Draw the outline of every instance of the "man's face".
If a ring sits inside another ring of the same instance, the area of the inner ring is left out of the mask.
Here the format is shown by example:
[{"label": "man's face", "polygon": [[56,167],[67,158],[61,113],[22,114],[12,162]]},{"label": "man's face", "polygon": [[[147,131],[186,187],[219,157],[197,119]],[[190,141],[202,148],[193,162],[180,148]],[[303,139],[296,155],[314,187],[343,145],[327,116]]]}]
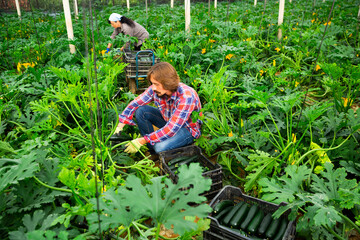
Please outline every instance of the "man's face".
[{"label": "man's face", "polygon": [[110,21],[111,25],[113,28],[117,28],[121,27],[121,22],[119,21],[114,22],[116,21]]},{"label": "man's face", "polygon": [[172,92],[168,90],[166,90],[164,89],[162,84],[159,82],[155,80],[153,76],[150,77],[150,82],[152,83],[152,87],[153,91],[157,94],[158,97],[163,97],[165,95],[171,96]]}]

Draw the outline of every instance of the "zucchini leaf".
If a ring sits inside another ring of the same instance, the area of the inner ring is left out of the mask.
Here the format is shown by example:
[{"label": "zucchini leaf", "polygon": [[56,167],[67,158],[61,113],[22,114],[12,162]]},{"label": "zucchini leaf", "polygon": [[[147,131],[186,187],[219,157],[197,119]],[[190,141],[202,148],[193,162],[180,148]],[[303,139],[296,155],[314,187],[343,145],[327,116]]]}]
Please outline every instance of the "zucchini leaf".
[{"label": "zucchini leaf", "polygon": [[11,164],[4,166],[0,169],[0,193],[11,184],[15,184],[24,179],[32,177],[36,174],[34,173],[39,170],[39,165],[36,161],[39,157],[38,151],[34,151],[29,154],[23,156],[19,159],[0,159],[0,166],[5,162],[17,163],[15,164]]},{"label": "zucchini leaf", "polygon": [[311,172],[311,169],[309,169],[305,166],[298,167],[294,165],[290,165],[285,168],[286,175],[281,177],[277,180],[273,178],[269,180],[268,178],[263,178],[258,181],[259,185],[262,186],[262,190],[263,194],[262,199],[268,201],[273,202],[278,204],[282,202],[293,202],[297,193],[304,192],[301,188],[302,184],[309,176]]},{"label": "zucchini leaf", "polygon": [[[133,220],[143,217],[152,217],[155,227],[159,224],[164,224],[167,229],[173,228],[174,232],[181,235],[188,231],[197,229],[197,224],[184,218],[187,216],[196,216],[200,218],[204,218],[211,212],[211,208],[206,204],[201,204],[206,198],[198,195],[210,189],[211,183],[211,179],[207,179],[202,176],[202,169],[198,163],[193,163],[189,167],[183,164],[179,169],[178,180],[178,184],[173,184],[171,180],[162,176],[151,179],[152,184],[142,185],[141,180],[137,177],[133,175],[129,175],[124,186],[121,187],[116,190],[110,190],[104,193],[100,200],[101,216],[101,226],[103,230],[120,226],[121,225],[129,226]],[[93,213],[86,219],[90,222],[90,231],[96,231],[98,227],[98,221],[97,214]],[[95,207],[96,199],[91,199]],[[190,203],[200,204],[193,207]]]}]

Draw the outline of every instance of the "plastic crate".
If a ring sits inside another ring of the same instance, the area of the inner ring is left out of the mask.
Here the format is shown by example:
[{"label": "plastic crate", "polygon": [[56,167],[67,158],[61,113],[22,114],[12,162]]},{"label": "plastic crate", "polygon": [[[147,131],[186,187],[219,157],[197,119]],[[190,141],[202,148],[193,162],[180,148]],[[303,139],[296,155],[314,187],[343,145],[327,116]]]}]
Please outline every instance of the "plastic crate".
[{"label": "plastic crate", "polygon": [[[209,206],[213,207],[219,202],[223,200],[231,200],[237,203],[243,201],[251,205],[256,204],[263,210],[265,214],[270,213],[274,213],[279,207],[288,204],[283,202],[278,205],[268,202],[264,201],[260,199],[249,196],[242,193],[241,189],[237,188],[233,186],[225,186],[214,198],[211,202]],[[247,240],[252,240],[251,236],[249,237],[242,235],[236,231],[232,231],[230,228],[220,225],[216,219],[209,215],[208,218],[211,219],[210,228],[203,233],[204,240],[217,240],[221,239],[228,240],[240,239]],[[289,221],[287,228],[282,239],[283,240],[291,240],[295,239],[296,229],[296,225],[295,221]],[[288,217],[290,210],[286,211],[282,217]]]},{"label": "plastic crate", "polygon": [[123,62],[128,64],[125,68],[125,72],[127,77],[129,78],[140,77],[144,78],[147,74],[152,65],[156,64],[156,63],[160,62],[160,58],[155,57],[155,55],[154,51],[150,49],[138,51],[134,51],[126,49],[125,48],[124,53]]},{"label": "plastic crate", "polygon": [[200,165],[209,169],[210,170],[205,172],[201,175],[212,180],[212,184],[210,190],[202,194],[204,196],[210,201],[215,197],[222,188],[222,167],[218,164],[213,163],[203,155],[200,148],[194,145],[190,145],[185,147],[184,147],[162,152],[159,153],[160,163],[160,168],[164,174],[168,174],[171,180],[176,184],[178,180],[178,176],[172,171],[170,169],[167,163],[171,160],[175,158],[186,156],[198,156],[198,158]]}]

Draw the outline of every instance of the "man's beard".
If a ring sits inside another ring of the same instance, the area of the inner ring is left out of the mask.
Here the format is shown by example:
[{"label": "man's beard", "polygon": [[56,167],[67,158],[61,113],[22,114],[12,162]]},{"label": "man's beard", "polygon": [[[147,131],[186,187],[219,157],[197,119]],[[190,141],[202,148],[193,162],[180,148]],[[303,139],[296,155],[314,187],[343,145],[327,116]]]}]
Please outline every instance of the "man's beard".
[{"label": "man's beard", "polygon": [[159,98],[164,97],[165,93],[162,94],[158,91],[154,91]]}]

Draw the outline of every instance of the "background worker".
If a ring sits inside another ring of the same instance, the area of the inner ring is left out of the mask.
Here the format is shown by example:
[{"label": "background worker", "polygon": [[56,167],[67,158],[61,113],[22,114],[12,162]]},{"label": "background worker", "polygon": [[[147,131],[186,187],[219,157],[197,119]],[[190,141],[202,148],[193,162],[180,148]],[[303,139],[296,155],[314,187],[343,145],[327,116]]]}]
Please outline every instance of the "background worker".
[{"label": "background worker", "polygon": [[[131,102],[119,116],[119,123],[114,134],[110,139],[114,140],[121,135],[121,131],[126,124],[135,125],[133,119],[134,115],[142,137],[133,140],[126,145],[125,152],[134,153],[138,151],[142,145],[147,144],[150,152],[152,154],[185,146],[193,143],[194,139],[199,138],[201,134],[200,129],[202,123],[200,119],[193,122],[191,115],[193,111],[200,112],[201,106],[200,100],[195,90],[181,82],[177,73],[173,66],[166,62],[161,62],[152,66],[147,74],[147,78],[151,84],[145,91]],[[148,106],[153,101],[156,107]],[[154,131],[153,125],[159,129]]]},{"label": "background worker", "polygon": [[[108,21],[114,29],[114,30],[111,36],[111,39],[115,39],[118,34],[122,33],[122,34],[137,38],[137,42],[134,43],[135,50],[140,50],[142,45],[145,40],[145,39],[149,38],[149,34],[145,28],[136,22],[126,17],[116,13],[112,13],[109,18]],[[125,48],[129,48],[131,43],[129,40],[122,48],[121,46],[121,51]],[[106,51],[107,54],[109,52],[112,45],[112,43],[108,43]]]}]

